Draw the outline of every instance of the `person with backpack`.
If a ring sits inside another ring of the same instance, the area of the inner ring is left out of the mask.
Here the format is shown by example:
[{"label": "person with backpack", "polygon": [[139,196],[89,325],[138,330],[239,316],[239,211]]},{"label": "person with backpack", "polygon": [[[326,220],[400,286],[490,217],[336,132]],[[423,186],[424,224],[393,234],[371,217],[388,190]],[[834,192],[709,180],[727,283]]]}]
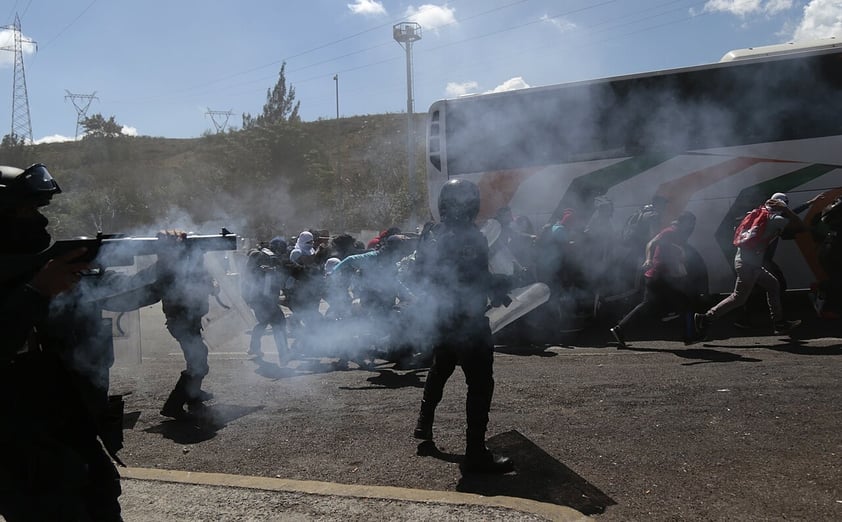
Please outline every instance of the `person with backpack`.
[{"label": "person with backpack", "polygon": [[290,354],[286,336],[286,319],[280,303],[281,289],[287,277],[282,261],[286,253],[287,245],[283,238],[277,237],[270,241],[268,247],[261,245],[249,251],[241,285],[241,292],[244,300],[252,310],[257,322],[253,328],[248,353],[251,355],[262,356],[261,339],[266,330],[270,325],[279,357],[279,365],[283,365]]},{"label": "person with backpack", "polygon": [[[646,258],[643,264],[645,281],[644,299],[609,330],[617,342],[619,349],[627,348],[625,333],[632,324],[654,311],[675,312],[688,319],[682,323],[690,324],[690,299],[687,293],[687,272],[685,254],[686,243],[695,228],[696,216],[690,212],[685,211],[674,221],[651,240],[646,249]],[[692,328],[686,328],[683,335],[685,342],[689,342],[693,336]]]},{"label": "person with backpack", "polygon": [[779,281],[763,265],[765,254],[771,242],[783,234],[793,235],[805,230],[805,225],[796,213],[788,207],[789,199],[785,193],[776,193],[762,205],[748,213],[735,231],[733,243],[737,248],[734,263],[736,278],[734,291],[716,305],[703,314],[694,314],[694,321],[697,337],[704,338],[706,331],[713,322],[725,314],[742,306],[746,301],[755,285],[759,285],[766,291],[773,327],[773,334],[787,333],[800,324],[800,321],[788,321],[783,318]]},{"label": "person with backpack", "polygon": [[623,254],[617,261],[620,267],[619,271],[625,287],[629,289],[628,295],[637,295],[643,290],[644,282],[642,264],[645,259],[645,251],[648,244],[663,228],[661,224],[662,216],[668,202],[666,198],[656,194],[650,203],[639,208],[628,217],[619,235],[620,242]]}]

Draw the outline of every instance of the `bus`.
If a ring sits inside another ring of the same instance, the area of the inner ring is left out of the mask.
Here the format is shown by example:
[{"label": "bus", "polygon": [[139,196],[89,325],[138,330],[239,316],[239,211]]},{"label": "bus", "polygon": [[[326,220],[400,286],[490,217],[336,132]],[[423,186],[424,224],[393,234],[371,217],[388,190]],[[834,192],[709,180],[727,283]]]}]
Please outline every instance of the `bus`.
[{"label": "bus", "polygon": [[[667,201],[661,224],[666,226],[684,210],[696,214],[698,223],[689,243],[703,258],[710,294],[730,293],[734,285],[732,232],[740,217],[776,192],[786,192],[793,207],[823,193],[832,202],[842,191],[842,41],[832,39],[730,51],[719,63],[436,101],[428,109],[426,158],[429,199],[433,218],[437,217],[437,195],[443,183],[454,178],[470,179],[480,187],[482,202],[478,223],[494,215],[496,210],[507,205],[515,215],[527,215],[536,228],[556,221],[568,207],[585,221],[593,211],[596,198],[607,198],[614,204],[613,228],[619,230],[629,215],[658,196]],[[803,289],[826,277],[816,257],[816,246],[808,233],[801,233],[792,241],[782,241],[775,255],[791,289]],[[800,215],[807,224],[823,209],[818,201]]]}]

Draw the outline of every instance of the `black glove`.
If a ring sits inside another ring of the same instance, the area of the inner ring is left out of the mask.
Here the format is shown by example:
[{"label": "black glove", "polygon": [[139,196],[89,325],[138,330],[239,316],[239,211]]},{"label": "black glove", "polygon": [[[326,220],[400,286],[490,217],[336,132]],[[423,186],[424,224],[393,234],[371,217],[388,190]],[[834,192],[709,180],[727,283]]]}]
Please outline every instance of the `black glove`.
[{"label": "black glove", "polygon": [[492,307],[509,306],[512,301],[508,294],[512,288],[512,278],[508,276],[500,274],[491,274],[491,286],[490,297]]}]

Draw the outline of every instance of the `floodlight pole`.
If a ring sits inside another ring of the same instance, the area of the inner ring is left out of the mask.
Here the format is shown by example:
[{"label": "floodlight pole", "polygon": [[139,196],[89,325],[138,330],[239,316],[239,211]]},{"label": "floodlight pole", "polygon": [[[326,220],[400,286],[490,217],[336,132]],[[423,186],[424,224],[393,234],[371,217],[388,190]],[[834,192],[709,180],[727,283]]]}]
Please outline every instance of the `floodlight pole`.
[{"label": "floodlight pole", "polygon": [[335,82],[336,121],[337,143],[337,161],[336,165],[337,173],[337,199],[339,210],[339,232],[344,234],[345,222],[345,207],[343,195],[344,191],[344,184],[342,179],[341,164],[342,143],[341,142],[341,129],[339,121],[340,116],[339,105],[339,76],[337,72],[333,78]]},{"label": "floodlight pole", "polygon": [[414,109],[413,86],[412,43],[421,39],[421,25],[415,22],[402,22],[393,26],[393,38],[405,49],[406,55],[407,99],[407,151],[408,177],[410,201],[410,227],[414,228],[417,224],[416,209],[416,187],[415,150],[415,142],[413,118]]}]

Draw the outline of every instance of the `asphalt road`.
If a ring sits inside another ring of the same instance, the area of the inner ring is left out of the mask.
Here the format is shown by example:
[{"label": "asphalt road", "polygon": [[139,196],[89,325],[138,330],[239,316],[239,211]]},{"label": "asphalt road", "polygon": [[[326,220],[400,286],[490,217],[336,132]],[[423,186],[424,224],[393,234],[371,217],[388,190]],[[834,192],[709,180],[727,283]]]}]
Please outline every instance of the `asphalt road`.
[{"label": "asphalt road", "polygon": [[[120,327],[129,332],[118,345],[118,360],[112,372],[112,392],[127,394],[124,460],[128,466],[373,486],[393,486],[423,490],[513,497],[571,507],[598,520],[841,520],[842,514],[842,334],[839,323],[807,323],[790,338],[758,335],[728,338],[734,332],[724,326],[713,330],[713,340],[690,346],[668,341],[633,341],[631,350],[616,350],[604,332],[570,339],[569,344],[545,347],[499,346],[495,358],[496,387],[489,428],[489,447],[514,458],[518,471],[502,477],[461,476],[457,464],[464,450],[464,378],[458,370],[448,384],[435,421],[435,446],[420,445],[411,436],[427,369],[397,367],[390,363],[338,365],[335,358],[306,353],[280,368],[268,334],[264,339],[264,359],[246,356],[248,334],[243,319],[219,320],[208,328],[211,370],[203,387],[216,395],[206,412],[196,419],[176,421],[157,414],[184,364],[178,346],[164,329],[159,306],[142,309],[138,326],[132,317],[122,317]],[[658,325],[642,334],[663,337]]]}]

